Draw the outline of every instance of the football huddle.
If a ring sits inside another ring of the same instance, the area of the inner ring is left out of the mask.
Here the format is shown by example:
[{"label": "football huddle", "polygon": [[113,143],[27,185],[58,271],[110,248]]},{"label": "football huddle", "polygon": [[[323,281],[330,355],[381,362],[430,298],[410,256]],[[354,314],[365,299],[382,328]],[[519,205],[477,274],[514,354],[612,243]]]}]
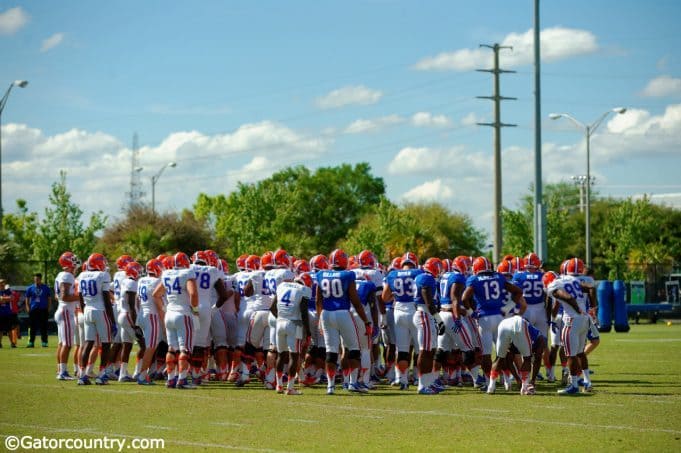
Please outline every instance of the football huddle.
[{"label": "football huddle", "polygon": [[[161,380],[168,389],[196,389],[212,381],[228,382],[239,388],[250,383],[287,395],[301,395],[301,387],[322,386],[330,396],[341,390],[364,395],[383,382],[400,391],[414,390],[421,395],[434,395],[456,387],[472,387],[493,395],[499,386],[522,395],[534,395],[537,379],[560,385],[559,396],[593,391],[587,355],[599,345],[594,280],[585,274],[585,265],[578,257],[564,261],[557,272],[543,270],[540,258],[533,252],[524,257],[505,256],[495,268],[487,257],[429,258],[422,262],[413,252],[407,252],[384,267],[368,249],[350,257],[341,249],[305,260],[293,258],[283,249],[261,255],[241,255],[236,261],[237,272],[231,274],[228,263],[212,250],[158,256],[142,265],[127,254],[116,259],[116,270],[112,277],[106,257],[95,252],[82,263],[72,252],[64,252],[58,260],[62,270],[55,279],[55,292],[59,305],[54,317],[58,327],[57,380],[76,380],[78,385],[105,385],[114,380],[152,386]],[[134,343],[138,343],[132,375],[130,364]],[[74,376],[68,373],[68,361],[72,354]],[[562,369],[554,372],[558,360]]]}]

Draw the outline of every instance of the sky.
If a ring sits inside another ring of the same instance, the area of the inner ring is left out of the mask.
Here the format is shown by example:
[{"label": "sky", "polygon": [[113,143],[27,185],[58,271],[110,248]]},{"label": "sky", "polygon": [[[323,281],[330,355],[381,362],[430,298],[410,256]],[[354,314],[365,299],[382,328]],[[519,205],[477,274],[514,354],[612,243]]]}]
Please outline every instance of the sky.
[{"label": "sky", "polygon": [[[395,202],[439,201],[454,211],[467,214],[481,231],[493,231],[493,129],[475,123],[493,121],[493,102],[476,97],[492,95],[492,74],[475,70],[492,68],[493,52],[480,44],[513,46],[500,52],[500,67],[517,72],[501,75],[501,95],[518,98],[501,103],[501,121],[518,125],[502,129],[502,205],[515,209],[534,181],[534,131],[533,0],[472,2],[384,0],[362,1],[174,1],[58,2],[1,0],[0,5],[0,87],[7,87],[15,80],[28,80],[26,88],[13,87],[2,115],[2,199],[5,212],[16,212],[16,199],[27,199],[29,209],[42,213],[61,169],[67,172],[67,187],[86,215],[101,209],[112,221],[121,218],[130,188],[133,133],[139,135],[139,176],[146,204],[151,202],[151,177],[171,161],[156,184],[156,210],[191,209],[199,193],[228,194],[240,182],[256,182],[287,166],[302,164],[310,168],[368,161],[374,174],[384,179],[388,197]],[[586,173],[585,131],[565,118],[550,120],[549,113],[566,113],[587,126],[615,107],[627,107],[626,114],[611,113],[591,135],[591,173],[597,194],[619,198],[649,195],[655,201],[681,208],[681,36],[681,2],[671,0],[574,1],[541,3],[542,172],[544,184],[565,181]]]}]

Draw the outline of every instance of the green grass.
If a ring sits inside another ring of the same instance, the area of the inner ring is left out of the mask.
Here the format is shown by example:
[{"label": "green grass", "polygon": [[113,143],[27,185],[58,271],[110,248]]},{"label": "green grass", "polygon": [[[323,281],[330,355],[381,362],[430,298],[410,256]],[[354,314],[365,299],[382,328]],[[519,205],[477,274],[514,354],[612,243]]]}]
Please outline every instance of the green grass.
[{"label": "green grass", "polygon": [[632,325],[632,332],[603,334],[601,346],[591,357],[595,392],[572,397],[559,397],[553,384],[538,384],[538,395],[527,397],[498,391],[495,395],[481,394],[472,388],[452,389],[437,396],[420,396],[383,386],[369,395],[352,395],[340,390],[333,396],[325,396],[323,388],[305,389],[302,396],[288,397],[264,390],[254,383],[240,389],[227,384],[211,383],[193,391],[168,390],[160,385],[153,387],[114,383],[106,387],[79,387],[73,382],[56,381],[54,375],[54,348],[8,349],[6,340],[0,354],[0,399],[3,409],[0,416],[0,434],[18,436],[79,437],[164,438],[168,451],[229,450],[246,451],[376,451],[443,451],[483,449],[612,451],[631,450],[668,451],[681,449],[681,325]]}]

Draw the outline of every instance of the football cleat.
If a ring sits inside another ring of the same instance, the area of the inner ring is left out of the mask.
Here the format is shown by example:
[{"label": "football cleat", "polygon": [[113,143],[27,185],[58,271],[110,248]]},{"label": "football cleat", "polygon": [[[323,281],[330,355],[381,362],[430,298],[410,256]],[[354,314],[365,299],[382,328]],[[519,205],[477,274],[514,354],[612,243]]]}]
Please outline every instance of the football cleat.
[{"label": "football cleat", "polygon": [[106,385],[108,384],[108,380],[104,377],[97,377],[95,380],[95,384],[98,385]]},{"label": "football cleat", "polygon": [[118,382],[134,382],[134,380],[132,377],[125,375],[118,378]]},{"label": "football cleat", "polygon": [[557,394],[562,395],[574,395],[579,393],[579,388],[571,385],[564,389],[558,390]]},{"label": "football cleat", "polygon": [[269,381],[264,381],[264,388],[268,390],[274,390],[276,386],[275,384]]},{"label": "football cleat", "polygon": [[581,385],[583,385],[583,392],[588,393],[592,392],[593,390],[593,388],[592,383],[589,383],[585,382]]},{"label": "football cleat", "polygon": [[478,375],[474,382],[473,387],[476,388],[487,385],[486,384],[486,381],[484,376],[480,375]]},{"label": "football cleat", "polygon": [[423,395],[434,395],[439,393],[434,389],[431,387],[425,387],[418,390],[418,394]]},{"label": "football cleat", "polygon": [[91,385],[91,382],[87,376],[85,376],[80,378],[79,377],[77,384],[80,385]]},{"label": "football cleat", "polygon": [[334,395],[335,393],[335,386],[328,386],[327,389],[326,394],[329,395]]},{"label": "football cleat", "polygon": [[136,381],[138,385],[157,385],[147,377],[147,379],[141,379],[141,377],[138,377]]},{"label": "football cleat", "polygon": [[177,380],[178,380],[176,376],[175,378],[169,379],[168,380],[166,383],[166,387],[169,388],[176,388]]},{"label": "football cleat", "polygon": [[407,383],[400,383],[400,388],[398,388],[402,391],[408,390],[409,388],[409,384]]},{"label": "football cleat", "polygon": [[284,392],[284,387],[280,385],[277,385],[276,388],[276,393],[281,394],[285,393]]},{"label": "football cleat", "polygon": [[287,395],[301,395],[302,393],[302,392],[294,388],[292,389],[287,389],[285,393]]},{"label": "football cleat", "polygon": [[180,389],[196,389],[197,387],[193,384],[188,382],[186,378],[182,379],[179,379],[176,384],[175,388]]},{"label": "football cleat", "polygon": [[57,377],[58,380],[69,380],[67,381],[74,380],[74,378],[67,372],[62,372],[64,373],[60,373]]}]

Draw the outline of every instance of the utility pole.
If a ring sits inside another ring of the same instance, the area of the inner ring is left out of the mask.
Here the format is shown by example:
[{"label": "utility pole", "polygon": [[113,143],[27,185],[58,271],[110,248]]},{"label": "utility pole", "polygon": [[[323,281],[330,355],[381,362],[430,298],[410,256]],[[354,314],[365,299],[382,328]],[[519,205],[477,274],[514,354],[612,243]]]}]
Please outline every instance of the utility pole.
[{"label": "utility pole", "polygon": [[534,56],[535,108],[535,171],[534,194],[534,250],[543,262],[548,261],[548,249],[546,233],[547,229],[546,211],[543,203],[542,160],[541,125],[541,103],[540,62],[540,9],[539,4],[540,0],[534,0]]},{"label": "utility pole", "polygon": [[494,92],[492,96],[477,96],[477,98],[484,99],[489,99],[494,101],[494,122],[490,123],[477,123],[478,125],[494,127],[494,239],[494,243],[493,258],[496,263],[500,262],[502,246],[502,225],[501,221],[502,199],[501,156],[501,127],[515,127],[515,124],[502,123],[500,119],[500,100],[517,100],[513,97],[504,97],[499,94],[499,75],[502,73],[513,73],[516,71],[504,70],[499,68],[499,49],[513,49],[509,46],[500,46],[497,42],[493,46],[482,44],[479,47],[488,47],[494,51],[494,69],[476,69],[480,72],[491,72],[494,76]]}]

